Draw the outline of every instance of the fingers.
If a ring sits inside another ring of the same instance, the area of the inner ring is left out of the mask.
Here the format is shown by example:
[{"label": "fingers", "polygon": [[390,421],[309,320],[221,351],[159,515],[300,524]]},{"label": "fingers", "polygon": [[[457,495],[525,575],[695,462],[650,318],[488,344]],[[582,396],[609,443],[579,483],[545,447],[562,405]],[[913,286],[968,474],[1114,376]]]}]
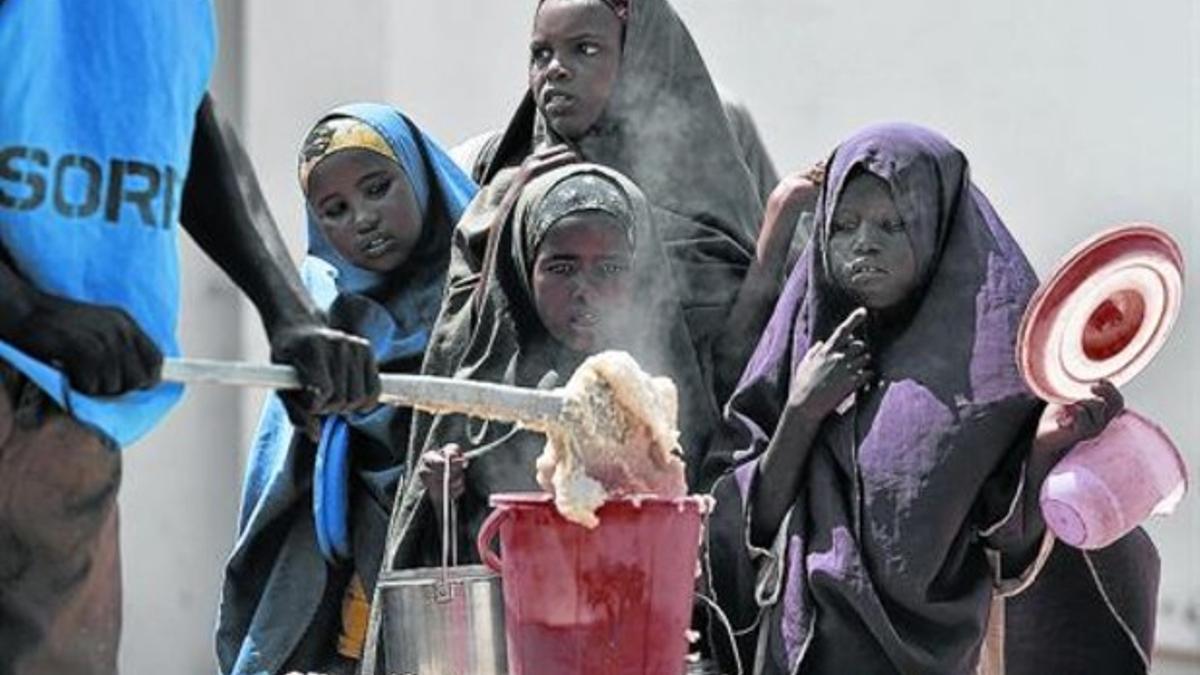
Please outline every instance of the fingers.
[{"label": "fingers", "polygon": [[870,362],[870,354],[865,352],[852,356],[847,355],[843,356],[842,365],[845,373],[849,391],[853,391],[861,388],[873,381],[874,375]]},{"label": "fingers", "polygon": [[343,373],[341,380],[334,381],[342,385],[343,390],[335,392],[335,404],[339,407],[361,411],[369,410],[377,405],[380,388],[377,366],[368,346],[359,344],[351,340],[343,340],[339,346],[339,355],[337,368]]},{"label": "fingers", "polygon": [[109,308],[91,308],[64,320],[73,324],[66,327],[67,342],[60,357],[73,387],[84,394],[102,396],[114,396],[123,394],[131,390],[147,388],[157,383],[160,378],[162,355],[157,347],[128,314],[121,310]]},{"label": "fingers", "polygon": [[163,355],[156,345],[142,331],[137,331],[132,338],[133,348],[139,359],[146,379],[139,384],[143,388],[156,385],[161,379],[161,373],[163,361]]},{"label": "fingers", "polygon": [[377,367],[369,343],[364,338],[325,328],[311,327],[306,329],[280,337],[273,355],[274,360],[288,364],[294,367],[306,393],[307,411],[312,414],[324,414],[354,410],[364,410],[374,406],[377,402],[380,390]]},{"label": "fingers", "polygon": [[[342,333],[341,356],[341,368],[347,375],[344,384],[345,390],[341,394],[339,404],[349,409],[362,411],[372,409],[377,403],[380,386],[378,373],[372,349],[368,341],[357,336]],[[374,389],[374,394],[369,393]]]},{"label": "fingers", "polygon": [[328,355],[319,361],[325,366],[326,373],[324,381],[328,383],[328,395],[322,403],[322,412],[327,413],[362,409],[366,386],[362,379],[362,362],[371,359],[369,344],[361,338],[337,331],[330,331],[317,338],[322,341],[313,347],[314,352],[324,352]]},{"label": "fingers", "polygon": [[382,385],[377,363],[372,353],[370,357],[362,361],[360,365],[364,384],[364,394],[367,408],[377,406],[382,392]]},{"label": "fingers", "polygon": [[557,144],[541,148],[532,153],[531,157],[536,160],[541,161],[561,158],[565,156],[576,157],[575,151],[568,145],[564,143]]},{"label": "fingers", "polygon": [[541,149],[532,154],[524,166],[527,181],[541,174],[559,167],[578,161],[578,155],[569,145],[559,144]]},{"label": "fingers", "polygon": [[362,408],[366,394],[366,388],[365,373],[358,361],[353,358],[352,349],[349,344],[342,344],[340,348],[339,369],[342,373],[341,382],[344,388],[342,394],[348,407],[357,410]]},{"label": "fingers", "polygon": [[844,347],[843,352],[847,355],[853,357],[859,356],[867,353],[867,346],[866,342],[860,339],[851,339]]},{"label": "fingers", "polygon": [[108,347],[114,351],[109,354],[111,361],[120,365],[117,388],[106,393],[119,394],[130,390],[145,388],[149,386],[157,379],[154,375],[155,361],[162,359],[157,354],[157,350],[131,317],[124,310],[114,310],[114,321],[108,333],[102,337]]},{"label": "fingers", "polygon": [[531,177],[537,176],[555,169],[572,163],[576,161],[576,156],[572,153],[563,153],[548,157],[534,164],[531,170]]},{"label": "fingers", "polygon": [[458,444],[451,443],[438,450],[428,450],[421,455],[421,465],[417,470],[427,472],[431,475],[435,475],[440,477],[448,463],[452,474],[466,469],[467,461],[465,454]]},{"label": "fingers", "polygon": [[465,471],[467,464],[465,454],[457,444],[449,444],[438,450],[429,450],[422,454],[417,471],[418,475],[431,497],[436,496],[435,503],[440,503],[440,497],[444,488],[445,470],[449,465],[449,490],[451,499],[455,499],[463,494],[466,488]]},{"label": "fingers", "polygon": [[868,367],[864,367],[857,372],[856,379],[856,389],[861,388],[872,383],[875,379],[875,374],[874,370]]},{"label": "fingers", "polygon": [[1107,424],[1105,416],[1105,404],[1103,400],[1098,399],[1088,399],[1065,406],[1057,421],[1061,429],[1070,431],[1075,443],[1076,442],[1092,438],[1101,432]]},{"label": "fingers", "polygon": [[1098,434],[1107,425],[1104,416],[1104,402],[1099,399],[1089,399],[1075,404],[1074,429],[1080,440],[1091,438]]},{"label": "fingers", "polygon": [[303,398],[310,414],[320,414],[327,411],[329,402],[333,396],[334,390],[333,382],[329,370],[327,351],[323,349],[312,349],[306,346],[296,350],[299,352],[289,362],[295,369],[306,394]]},{"label": "fingers", "polygon": [[82,385],[81,391],[97,396],[114,396],[123,392],[123,372],[129,368],[125,362],[128,358],[119,347],[119,339],[115,337],[110,326],[102,326],[92,333],[80,337],[74,347],[82,351],[71,358],[75,372]]},{"label": "fingers", "polygon": [[102,347],[91,356],[98,375],[99,393],[105,396],[117,396],[140,385],[146,378],[140,359],[129,344],[130,330],[124,323],[123,318],[118,315],[115,322],[106,326],[94,335]]},{"label": "fingers", "polygon": [[305,392],[293,391],[295,392],[282,392],[278,393],[290,422],[297,430],[314,443],[320,442],[321,427],[320,418],[309,412],[311,405]]},{"label": "fingers", "polygon": [[1110,421],[1125,409],[1125,403],[1123,395],[1117,387],[1110,380],[1104,379],[1092,386],[1091,391],[1096,397],[1104,402],[1104,419],[1106,423]]},{"label": "fingers", "polygon": [[852,339],[854,331],[858,329],[865,321],[867,317],[867,308],[859,307],[852,312],[834,331],[826,343],[829,349],[835,351],[840,351],[845,349]]},{"label": "fingers", "polygon": [[1109,381],[1103,379],[1090,389],[1097,397],[1078,401],[1065,407],[1059,412],[1056,420],[1060,429],[1070,429],[1077,441],[1092,438],[1100,434],[1107,426],[1124,408],[1123,394]]},{"label": "fingers", "polygon": [[[831,358],[841,367],[843,371],[853,376],[859,386],[870,379],[865,379],[870,366],[871,356],[867,344],[864,340],[853,337],[849,331],[840,336],[835,334],[836,342],[832,340],[828,343],[831,351]],[[853,327],[861,324],[861,320],[853,314],[839,327],[839,331],[844,328],[852,331]]]},{"label": "fingers", "polygon": [[825,181],[826,167],[824,160],[817,162],[811,167],[803,172],[804,178],[815,185],[819,186]]}]

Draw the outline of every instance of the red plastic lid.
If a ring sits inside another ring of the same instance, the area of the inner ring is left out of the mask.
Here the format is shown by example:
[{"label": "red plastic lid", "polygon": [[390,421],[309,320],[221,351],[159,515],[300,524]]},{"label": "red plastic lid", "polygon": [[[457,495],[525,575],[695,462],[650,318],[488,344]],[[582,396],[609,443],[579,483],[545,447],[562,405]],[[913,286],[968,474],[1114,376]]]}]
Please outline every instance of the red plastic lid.
[{"label": "red plastic lid", "polygon": [[1039,397],[1052,402],[1067,403],[1091,397],[1091,385],[1105,378],[1119,386],[1131,380],[1150,362],[1164,344],[1180,310],[1183,284],[1184,261],[1178,244],[1162,228],[1146,223],[1134,223],[1111,228],[1089,239],[1066,255],[1049,279],[1034,294],[1022,320],[1017,343],[1018,366],[1027,384]]}]

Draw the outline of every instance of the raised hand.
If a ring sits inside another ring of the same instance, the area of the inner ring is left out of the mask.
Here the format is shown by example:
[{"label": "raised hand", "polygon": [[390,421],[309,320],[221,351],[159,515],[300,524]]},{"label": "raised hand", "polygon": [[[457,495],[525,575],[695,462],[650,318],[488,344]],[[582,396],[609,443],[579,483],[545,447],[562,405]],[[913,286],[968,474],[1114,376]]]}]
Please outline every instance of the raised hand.
[{"label": "raised hand", "polygon": [[1049,403],[1044,410],[1039,422],[1037,437],[1038,447],[1043,450],[1066,450],[1078,443],[1098,436],[1125,407],[1123,395],[1109,380],[1101,380],[1090,388],[1095,397],[1066,405]]},{"label": "raised hand", "polygon": [[537,177],[551,170],[579,161],[580,157],[576,151],[566,144],[559,144],[541,148],[528,155],[520,166],[509,189],[519,192],[531,181]]},{"label": "raised hand", "polygon": [[806,208],[811,209],[816,203],[824,177],[824,163],[818,163],[812,167],[786,175],[773,190],[765,205],[763,221],[757,243],[757,256],[760,261],[774,263],[776,258],[785,259],[788,247],[792,239],[801,214]]},{"label": "raised hand", "polygon": [[854,336],[855,330],[864,323],[868,314],[864,308],[857,308],[836,329],[827,340],[814,343],[793,372],[787,405],[791,409],[813,423],[820,421],[839,406],[843,400],[873,378],[873,374],[869,368],[870,356],[865,343]]}]

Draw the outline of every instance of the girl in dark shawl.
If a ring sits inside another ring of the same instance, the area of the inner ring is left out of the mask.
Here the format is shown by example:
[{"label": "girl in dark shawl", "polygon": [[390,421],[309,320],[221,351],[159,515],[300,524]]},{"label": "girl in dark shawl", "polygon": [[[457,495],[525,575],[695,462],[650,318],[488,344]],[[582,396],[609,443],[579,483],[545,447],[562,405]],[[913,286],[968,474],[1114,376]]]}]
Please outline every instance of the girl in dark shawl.
[{"label": "girl in dark shawl", "polygon": [[[483,191],[458,227],[450,275],[450,291],[430,353],[430,366],[437,370],[453,369],[465,346],[456,322],[482,267],[487,234],[512,203],[504,198],[521,173],[517,167],[561,152],[618,170],[643,189],[653,209],[674,272],[691,340],[705,360],[705,373],[719,399],[728,394],[752,346],[745,336],[759,333],[780,286],[796,218],[763,224],[763,202],[706,67],[684,24],[665,0],[546,0],[539,2],[531,41],[529,91],[504,133],[485,143],[473,167]],[[760,251],[780,252],[762,259],[755,255],[756,240]]]},{"label": "girl in dark shawl", "polygon": [[814,238],[790,278],[728,409],[732,454],[711,454],[709,464],[732,468],[713,488],[718,503],[709,528],[707,575],[730,636],[713,630],[713,642],[727,670],[758,673],[974,673],[979,663],[993,595],[1014,593],[1027,585],[1054,546],[1037,509],[1037,492],[1047,472],[1075,442],[1098,433],[1124,404],[1111,384],[1096,385],[1096,398],[1069,407],[1047,406],[1030,395],[1014,365],[1016,329],[1037,281],[1021,251],[983,195],[971,184],[965,157],[945,139],[920,127],[884,124],[861,131],[834,151],[820,197]]},{"label": "girl in dark shawl", "polygon": [[[599,165],[573,164],[550,171],[527,184],[511,217],[498,232],[499,251],[478,301],[467,304],[466,318],[472,328],[466,356],[458,368],[442,375],[530,387],[563,385],[586,356],[607,348],[629,351],[649,374],[671,376],[679,390],[681,440],[690,468],[698,469],[698,439],[707,438],[720,417],[713,399],[702,381],[697,358],[689,341],[652,210],[640,190],[622,175]],[[540,491],[535,479],[535,461],[544,446],[545,437],[504,424],[477,420],[458,415],[433,416],[429,433],[410,449],[411,462],[453,444],[465,448],[495,448],[465,465],[465,481],[458,481],[462,494],[457,500],[459,561],[477,561],[474,539],[489,510],[488,497],[495,492]],[[439,498],[431,499],[425,484],[440,485],[440,476],[410,481],[392,521],[398,532],[394,563],[401,568],[440,564]],[[413,474],[426,473],[414,465]]]},{"label": "girl in dark shawl", "polygon": [[[278,396],[268,398],[248,462],[237,543],[226,567],[217,638],[220,672],[228,674],[274,674],[294,669],[348,672],[361,652],[367,621],[366,590],[373,588],[384,545],[389,514],[402,473],[411,416],[407,410],[383,406],[368,414],[326,418],[319,429],[295,434]],[[319,121],[306,137],[300,159],[300,182],[308,203],[308,253],[302,271],[305,283],[334,326],[369,340],[381,372],[417,372],[441,301],[453,225],[476,191],[475,185],[436,144],[393,107],[364,103],[340,107]]]}]

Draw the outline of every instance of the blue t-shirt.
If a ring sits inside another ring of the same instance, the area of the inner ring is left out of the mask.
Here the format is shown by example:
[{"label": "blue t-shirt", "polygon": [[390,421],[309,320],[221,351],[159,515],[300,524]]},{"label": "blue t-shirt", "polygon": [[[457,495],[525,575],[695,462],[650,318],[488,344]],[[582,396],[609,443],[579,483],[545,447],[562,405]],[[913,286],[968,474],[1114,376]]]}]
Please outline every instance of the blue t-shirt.
[{"label": "blue t-shirt", "polygon": [[[206,90],[215,54],[215,27],[210,0],[0,0],[0,201],[0,239],[22,277],[46,293],[89,303],[126,309],[166,355],[178,354],[176,333],[179,302],[178,216],[183,184],[187,173],[196,112]],[[0,341],[0,357],[20,370],[78,418],[124,447],[148,432],[180,397],[180,386],[167,385],[113,399],[93,398],[70,391],[61,373]]]}]

